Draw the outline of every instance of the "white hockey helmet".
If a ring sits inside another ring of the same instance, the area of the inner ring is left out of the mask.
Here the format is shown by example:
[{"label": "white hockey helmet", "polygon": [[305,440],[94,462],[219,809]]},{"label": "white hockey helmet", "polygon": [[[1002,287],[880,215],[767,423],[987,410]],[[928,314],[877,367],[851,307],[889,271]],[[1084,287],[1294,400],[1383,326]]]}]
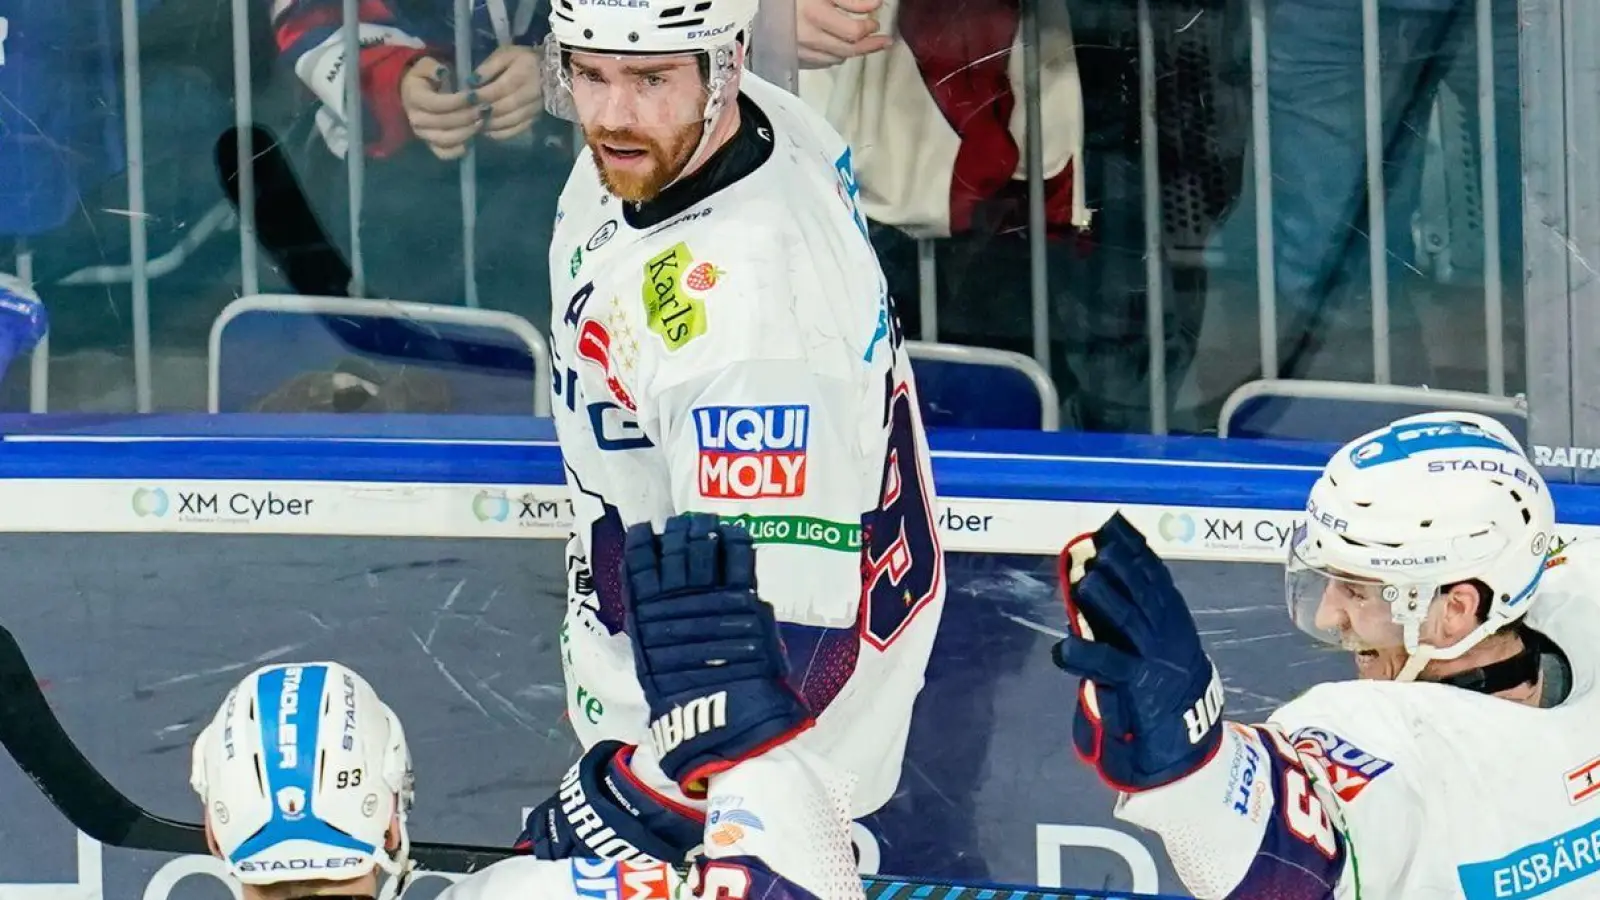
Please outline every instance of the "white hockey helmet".
[{"label": "white hockey helmet", "polygon": [[[1401,629],[1409,659],[1397,680],[1412,680],[1430,659],[1456,659],[1493,633],[1526,615],[1554,545],[1554,509],[1547,486],[1511,432],[1491,417],[1465,412],[1433,412],[1403,418],[1354,440],[1336,452],[1310,491],[1305,520],[1291,539],[1286,586],[1291,617],[1302,630],[1336,645],[1342,636],[1316,627],[1315,615],[1330,582],[1344,582],[1354,594],[1380,597]],[[1441,649],[1421,641],[1420,629],[1433,601],[1443,588],[1473,579],[1485,585],[1492,596],[1485,621],[1458,643]]]},{"label": "white hockey helmet", "polygon": [[747,46],[760,0],[552,0],[551,29],[545,44],[545,106],[551,114],[575,122],[584,122],[581,112],[600,101],[575,95],[568,55],[578,52],[623,56],[705,55],[706,99],[700,110],[669,108],[640,114],[645,121],[669,125],[686,125],[698,118],[708,124],[714,121],[728,99],[730,86],[741,65],[740,40]]},{"label": "white hockey helmet", "polygon": [[[229,692],[213,720],[200,732],[193,749],[191,781],[205,808],[208,823],[228,870],[243,883],[259,885],[308,880],[350,880],[380,868],[402,882],[409,869],[409,840],[405,824],[412,796],[410,755],[400,721],[360,676],[336,662],[271,665],[254,671]],[[387,847],[391,823],[398,826],[398,849],[391,854]]]}]

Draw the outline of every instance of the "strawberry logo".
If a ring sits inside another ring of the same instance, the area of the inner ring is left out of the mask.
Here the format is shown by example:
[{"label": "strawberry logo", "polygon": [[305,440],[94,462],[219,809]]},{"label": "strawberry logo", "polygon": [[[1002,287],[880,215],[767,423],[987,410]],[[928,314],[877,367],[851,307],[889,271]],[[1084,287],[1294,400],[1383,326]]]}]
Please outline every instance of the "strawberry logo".
[{"label": "strawberry logo", "polygon": [[707,291],[715,286],[722,273],[709,262],[700,262],[687,273],[684,278],[684,284],[690,290],[698,293]]}]

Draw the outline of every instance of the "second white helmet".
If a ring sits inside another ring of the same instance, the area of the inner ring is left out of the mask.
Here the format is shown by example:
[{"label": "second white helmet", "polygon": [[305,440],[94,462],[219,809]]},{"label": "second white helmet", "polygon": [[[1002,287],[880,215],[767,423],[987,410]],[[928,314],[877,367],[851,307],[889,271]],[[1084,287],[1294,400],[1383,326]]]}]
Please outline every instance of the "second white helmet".
[{"label": "second white helmet", "polygon": [[402,878],[408,869],[409,843],[405,823],[412,796],[411,759],[400,721],[358,674],[335,662],[267,666],[249,674],[229,693],[212,721],[199,734],[193,749],[191,783],[205,807],[207,822],[228,870],[245,884],[267,884],[314,879],[336,881],[358,878],[377,867]]},{"label": "second white helmet", "polygon": [[[1291,614],[1302,629],[1336,644],[1340,636],[1319,632],[1314,615],[1331,578],[1376,587],[1394,622],[1402,626],[1405,647],[1411,657],[1400,679],[1414,678],[1429,659],[1456,659],[1488,636],[1527,614],[1554,542],[1554,509],[1548,487],[1512,434],[1498,421],[1476,413],[1440,412],[1405,417],[1354,440],[1336,452],[1310,491],[1305,522],[1292,539],[1286,587]],[[1486,586],[1491,597],[1484,621],[1466,638],[1448,647],[1434,647],[1421,640],[1420,628],[1440,588],[1475,580]]]}]

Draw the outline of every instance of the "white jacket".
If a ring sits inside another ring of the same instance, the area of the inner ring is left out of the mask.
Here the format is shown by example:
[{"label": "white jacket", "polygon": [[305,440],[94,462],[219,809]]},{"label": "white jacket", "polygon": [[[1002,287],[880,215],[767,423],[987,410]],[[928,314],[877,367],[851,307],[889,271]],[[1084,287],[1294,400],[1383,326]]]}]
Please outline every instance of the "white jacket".
[{"label": "white jacket", "polygon": [[[848,60],[833,68],[800,71],[800,96],[824,115],[852,146],[863,212],[872,220],[897,227],[918,238],[949,237],[950,183],[960,142],[924,84],[916,59],[905,44],[898,40],[884,51]],[[1040,2],[1042,112],[1044,178],[1056,177],[1075,161],[1074,171],[1081,174],[1084,130],[1082,95],[1068,13],[1062,0]],[[1019,29],[1008,61],[1008,74],[1017,102],[1010,118],[1010,132],[1023,154],[1013,178],[1026,180],[1026,117],[1022,36]],[[1072,224],[1082,229],[1090,222],[1079,175],[1073,193]],[[893,36],[900,0],[884,0],[878,14]]]}]

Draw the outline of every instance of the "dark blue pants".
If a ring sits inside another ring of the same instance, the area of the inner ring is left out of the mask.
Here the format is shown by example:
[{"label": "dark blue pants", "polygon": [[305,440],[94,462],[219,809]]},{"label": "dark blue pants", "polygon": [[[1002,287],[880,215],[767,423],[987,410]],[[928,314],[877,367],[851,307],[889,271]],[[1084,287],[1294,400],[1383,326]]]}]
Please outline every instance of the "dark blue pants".
[{"label": "dark blue pants", "polygon": [[[1268,63],[1275,271],[1280,324],[1292,354],[1296,339],[1346,318],[1358,322],[1369,314],[1370,257],[1361,9],[1358,0],[1272,0],[1267,4],[1269,52]],[[1428,122],[1442,84],[1447,84],[1467,108],[1470,138],[1477,147],[1477,41],[1474,0],[1386,0],[1380,11],[1381,82],[1388,272],[1398,325],[1407,319],[1408,285],[1420,282],[1411,231],[1417,213]],[[1508,297],[1518,296],[1520,285],[1520,121],[1515,0],[1494,0],[1494,80],[1499,158],[1479,162],[1495,167],[1499,184],[1502,261]],[[1229,230],[1238,236],[1242,222]]]}]

